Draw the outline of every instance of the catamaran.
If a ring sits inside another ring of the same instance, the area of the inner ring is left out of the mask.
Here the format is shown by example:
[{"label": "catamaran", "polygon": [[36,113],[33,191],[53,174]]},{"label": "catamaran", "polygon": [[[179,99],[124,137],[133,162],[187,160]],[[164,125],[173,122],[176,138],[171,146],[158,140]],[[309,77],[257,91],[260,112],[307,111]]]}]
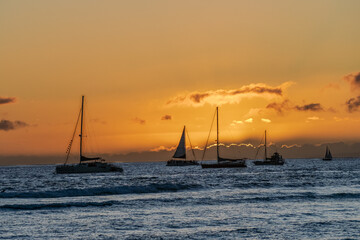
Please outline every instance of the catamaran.
[{"label": "catamaran", "polygon": [[277,152],[275,152],[269,159],[267,156],[267,146],[266,129],[265,131],[265,141],[264,145],[265,149],[265,153],[264,160],[262,161],[254,161],[254,164],[257,165],[282,165],[286,162],[285,161],[281,155]]},{"label": "catamaran", "polygon": [[323,159],[324,161],[328,161],[332,160],[332,155],[328,146],[326,148],[326,152],[324,158]]},{"label": "catamaran", "polygon": [[[168,160],[166,166],[184,166],[195,165],[199,165],[199,164],[196,160],[195,154],[193,148],[192,148],[189,136],[187,133],[186,128],[185,126],[184,126],[180,140],[180,141],[174,154],[172,158],[173,159]],[[187,160],[186,157],[186,134],[187,134],[189,139],[190,146],[195,160]]]},{"label": "catamaran", "polygon": [[[216,149],[217,157],[217,163],[209,164],[201,164],[202,168],[241,168],[246,167],[246,164],[245,159],[234,159],[224,158],[220,157],[219,150],[219,143],[220,145],[219,136],[219,123],[218,110],[218,106],[216,109],[217,129]],[[207,141],[205,146],[202,159],[204,159],[206,148],[207,150],[207,145],[208,141]],[[210,131],[211,133],[211,128]],[[210,137],[210,132],[209,135]]]},{"label": "catamaran", "polygon": [[[84,107],[84,96],[82,96],[82,100],[80,113],[78,117],[73,135],[67,149],[67,154],[65,162],[63,165],[56,166],[56,173],[60,174],[81,173],[89,173],[110,172],[121,172],[124,170],[120,167],[105,162],[105,160],[100,157],[85,157],[83,154],[83,137]],[[67,164],[70,155],[71,149],[75,134],[78,127],[79,119],[80,117],[80,135],[79,133],[80,141],[80,162],[77,164]]]}]

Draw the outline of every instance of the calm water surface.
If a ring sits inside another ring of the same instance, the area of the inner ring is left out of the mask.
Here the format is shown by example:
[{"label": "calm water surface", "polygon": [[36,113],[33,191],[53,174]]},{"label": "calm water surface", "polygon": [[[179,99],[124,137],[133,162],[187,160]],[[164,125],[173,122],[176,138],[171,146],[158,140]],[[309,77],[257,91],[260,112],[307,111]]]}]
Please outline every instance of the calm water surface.
[{"label": "calm water surface", "polygon": [[284,166],[254,166],[250,160],[246,169],[203,169],[199,166],[179,167],[166,167],[164,163],[123,163],[124,173],[58,175],[54,174],[55,166],[28,166],[0,167],[0,239],[291,239],[360,239],[360,159],[336,159],[328,163],[318,159],[296,159],[288,160]]}]

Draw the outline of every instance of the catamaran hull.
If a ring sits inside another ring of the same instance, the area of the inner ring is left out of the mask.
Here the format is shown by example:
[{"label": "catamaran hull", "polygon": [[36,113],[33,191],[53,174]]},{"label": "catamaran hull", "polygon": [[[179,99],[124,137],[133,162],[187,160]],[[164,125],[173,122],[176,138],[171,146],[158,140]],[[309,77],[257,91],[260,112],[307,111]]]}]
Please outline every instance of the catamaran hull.
[{"label": "catamaran hull", "polygon": [[189,166],[198,165],[200,164],[196,161],[186,160],[171,160],[167,161],[166,167],[167,166]]},{"label": "catamaran hull", "polygon": [[247,167],[245,162],[219,162],[221,163],[207,164],[201,164],[202,168],[243,168]]},{"label": "catamaran hull", "polygon": [[106,164],[102,163],[100,164],[85,164],[69,165],[65,165],[57,166],[56,169],[56,173],[59,174],[68,174],[87,173],[95,173],[114,172],[123,172],[123,168],[115,166],[111,164]]}]

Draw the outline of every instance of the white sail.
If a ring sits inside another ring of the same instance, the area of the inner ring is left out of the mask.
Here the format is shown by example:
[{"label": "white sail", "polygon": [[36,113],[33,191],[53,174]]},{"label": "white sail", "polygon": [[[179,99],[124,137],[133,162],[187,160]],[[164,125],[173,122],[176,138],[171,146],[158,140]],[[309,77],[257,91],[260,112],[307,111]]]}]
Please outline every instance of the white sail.
[{"label": "white sail", "polygon": [[185,136],[185,125],[184,127],[181,138],[175,153],[173,156],[173,158],[182,158],[186,159],[186,153]]}]

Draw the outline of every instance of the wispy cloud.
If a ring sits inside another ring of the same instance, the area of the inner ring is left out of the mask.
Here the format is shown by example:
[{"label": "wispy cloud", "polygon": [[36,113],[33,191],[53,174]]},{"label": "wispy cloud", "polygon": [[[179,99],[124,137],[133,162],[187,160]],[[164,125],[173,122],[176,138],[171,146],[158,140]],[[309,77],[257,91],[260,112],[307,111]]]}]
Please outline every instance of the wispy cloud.
[{"label": "wispy cloud", "polygon": [[132,121],[139,124],[144,125],[146,122],[146,120],[141,119],[137,117],[135,118],[133,118]]},{"label": "wispy cloud", "polygon": [[192,92],[184,95],[180,95],[173,98],[167,101],[166,105],[180,105],[197,106],[201,106],[207,103],[213,105],[232,104],[239,103],[242,99],[246,98],[261,97],[271,99],[277,97],[282,97],[285,89],[292,85],[292,82],[286,82],[281,85],[276,87],[273,87],[263,83],[252,84],[243,86],[241,88],[228,90],[221,89],[202,92]]},{"label": "wispy cloud", "polygon": [[14,103],[16,100],[16,98],[14,97],[0,97],[0,105],[3,104]]},{"label": "wispy cloud", "polygon": [[324,110],[320,103],[310,103],[312,104],[308,104],[300,106],[299,105],[295,106],[295,109],[299,111],[316,111],[314,112],[320,111],[324,111]]},{"label": "wispy cloud", "polygon": [[316,116],[311,116],[313,117],[308,117],[307,120],[312,120],[313,121],[320,120],[320,118]]},{"label": "wispy cloud", "polygon": [[17,129],[22,127],[26,127],[29,126],[28,124],[22,121],[14,121],[4,120],[4,119],[0,121],[0,130],[4,131],[8,131]]},{"label": "wispy cloud", "polygon": [[350,83],[351,89],[352,91],[356,91],[360,89],[360,72],[356,72],[358,73],[352,73],[345,76],[344,77],[343,79],[348,82]]},{"label": "wispy cloud", "polygon": [[177,148],[175,147],[171,147],[160,146],[153,148],[148,151],[152,152],[167,151],[173,151],[173,150]]},{"label": "wispy cloud", "polygon": [[299,111],[311,111],[315,112],[324,111],[324,110],[323,106],[319,103],[313,103],[302,105],[294,105],[287,99],[282,102],[278,103],[279,102],[274,102],[267,105],[266,108],[268,109],[272,109],[281,114],[286,111],[294,110]]},{"label": "wispy cloud", "polygon": [[269,119],[261,118],[261,121],[267,123],[271,123],[271,120]]},{"label": "wispy cloud", "polygon": [[161,117],[161,120],[172,120],[172,116],[170,115],[165,115]]},{"label": "wispy cloud", "polygon": [[247,119],[243,122],[248,123],[252,123],[253,122],[253,118],[248,118],[250,119]]},{"label": "wispy cloud", "polygon": [[345,104],[346,104],[347,108],[350,113],[357,111],[360,105],[360,96],[357,96],[359,97],[349,99]]},{"label": "wispy cloud", "polygon": [[244,122],[240,120],[239,121],[237,120],[233,120],[231,124],[229,125],[234,126],[235,126],[243,124]]},{"label": "wispy cloud", "polygon": [[267,109],[272,109],[276,111],[277,113],[282,114],[283,112],[291,109],[290,105],[290,101],[287,99],[283,100],[285,101],[279,102],[281,103],[275,102],[271,103],[266,106]]},{"label": "wispy cloud", "polygon": [[285,144],[281,146],[281,148],[285,148],[290,149],[288,148],[298,147],[299,148],[303,146],[298,144],[288,145]]}]

